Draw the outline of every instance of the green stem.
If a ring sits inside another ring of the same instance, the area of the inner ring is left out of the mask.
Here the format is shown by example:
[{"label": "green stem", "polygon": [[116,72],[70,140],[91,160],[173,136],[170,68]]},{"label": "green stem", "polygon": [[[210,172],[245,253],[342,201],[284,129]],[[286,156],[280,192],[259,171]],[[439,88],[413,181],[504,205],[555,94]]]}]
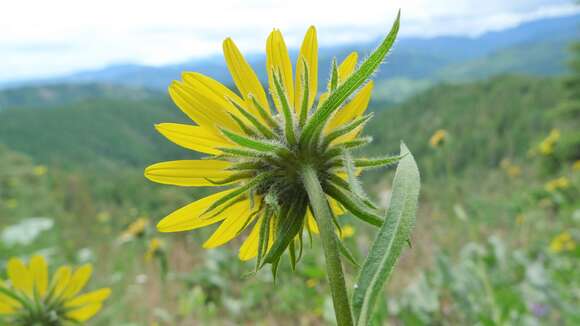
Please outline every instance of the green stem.
[{"label": "green stem", "polygon": [[328,278],[331,290],[336,319],[339,326],[351,326],[353,323],[342,267],[337,239],[333,222],[333,217],[331,212],[325,195],[315,170],[310,166],[305,166],[302,171],[303,173],[304,184],[310,200],[310,204],[319,227],[325,256]]}]

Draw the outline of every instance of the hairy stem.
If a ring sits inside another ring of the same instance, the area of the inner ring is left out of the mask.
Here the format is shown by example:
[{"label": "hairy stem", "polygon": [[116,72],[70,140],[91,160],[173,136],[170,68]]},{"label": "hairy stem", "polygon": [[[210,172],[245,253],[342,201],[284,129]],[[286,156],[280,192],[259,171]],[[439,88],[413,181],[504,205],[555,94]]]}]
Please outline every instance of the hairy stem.
[{"label": "hairy stem", "polygon": [[308,194],[313,213],[319,226],[325,256],[328,278],[331,290],[336,319],[339,326],[352,326],[353,322],[347,293],[338,244],[333,222],[333,217],[331,212],[325,195],[315,170],[310,166],[306,166],[302,169],[304,185]]}]

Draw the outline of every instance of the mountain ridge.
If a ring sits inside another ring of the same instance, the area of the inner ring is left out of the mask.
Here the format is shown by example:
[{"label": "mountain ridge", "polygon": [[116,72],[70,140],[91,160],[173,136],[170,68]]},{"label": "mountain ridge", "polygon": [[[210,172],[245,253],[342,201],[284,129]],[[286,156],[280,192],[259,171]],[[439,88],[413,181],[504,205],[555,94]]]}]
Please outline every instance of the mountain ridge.
[{"label": "mountain ridge", "polygon": [[[578,25],[580,14],[534,20],[506,30],[485,33],[477,38],[452,36],[429,38],[412,37],[399,39],[385,66],[377,75],[377,79],[401,78],[414,79],[447,80],[441,71],[453,70],[455,66],[465,69],[461,66],[474,61],[481,61],[502,52],[509,52],[527,43],[541,44],[554,54],[546,56],[557,62],[551,64],[549,69],[544,70],[532,69],[531,74],[552,75],[565,71],[565,59],[564,50],[569,42],[579,36]],[[226,84],[232,83],[224,61],[220,54],[205,58],[192,60],[181,63],[156,67],[136,64],[123,64],[113,65],[100,69],[83,71],[62,77],[10,84],[2,88],[30,85],[61,83],[106,83],[161,90],[166,88],[172,80],[179,79],[182,71],[197,71],[208,75]],[[378,39],[371,42],[359,42],[329,47],[321,47],[319,51],[319,72],[321,82],[327,79],[330,62],[335,55],[339,61],[354,50],[365,55],[378,43]],[[262,80],[266,80],[265,55],[251,54],[246,57]],[[521,66],[526,63],[518,62],[518,67],[507,65],[497,73],[521,72]],[[296,50],[291,50],[291,55],[294,59],[297,54]],[[476,71],[473,79],[477,79],[481,73]]]}]

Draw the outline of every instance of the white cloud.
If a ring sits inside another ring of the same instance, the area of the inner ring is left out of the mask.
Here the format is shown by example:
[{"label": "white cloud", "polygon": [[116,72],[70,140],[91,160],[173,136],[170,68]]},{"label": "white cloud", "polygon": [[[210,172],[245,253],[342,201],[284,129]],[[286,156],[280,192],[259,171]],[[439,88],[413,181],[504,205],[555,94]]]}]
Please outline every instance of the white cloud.
[{"label": "white cloud", "polygon": [[505,28],[529,19],[566,13],[576,10],[567,0],[489,0],[485,2],[478,0],[382,0],[354,1],[350,0],[318,1],[313,0],[275,1],[256,0],[198,1],[193,0],[135,1],[104,0],[91,2],[74,0],[54,0],[48,1],[20,0],[4,4],[0,16],[0,80],[32,78],[70,72],[82,69],[101,67],[115,62],[131,62],[160,65],[221,52],[221,39],[231,35],[244,51],[261,51],[268,32],[274,27],[282,28],[290,47],[297,45],[305,29],[312,24],[318,27],[321,44],[369,39],[384,33],[390,25],[398,8],[402,8],[403,20],[401,35],[406,36],[432,36],[446,34],[476,35],[489,30]]}]

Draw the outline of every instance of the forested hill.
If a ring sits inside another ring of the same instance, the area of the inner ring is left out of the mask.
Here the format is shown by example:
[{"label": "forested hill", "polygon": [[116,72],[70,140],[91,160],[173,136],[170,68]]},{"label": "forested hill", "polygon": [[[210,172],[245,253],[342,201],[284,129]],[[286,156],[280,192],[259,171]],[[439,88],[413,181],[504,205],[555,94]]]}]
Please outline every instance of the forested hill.
[{"label": "forested hill", "polygon": [[[458,167],[487,165],[494,164],[505,154],[522,155],[528,148],[529,142],[536,138],[546,126],[544,115],[546,111],[555,106],[563,96],[560,79],[553,78],[499,77],[490,80],[459,85],[446,85],[436,86],[398,106],[385,110],[381,104],[373,104],[370,109],[379,112],[366,132],[376,138],[370,150],[379,153],[397,150],[399,140],[405,140],[417,156],[432,155],[427,140],[435,130],[442,128],[448,130],[451,138],[450,150],[465,153],[457,156],[463,161],[452,162]],[[0,142],[12,149],[27,154],[39,162],[82,165],[107,162],[142,167],[154,161],[192,157],[193,153],[180,149],[167,141],[154,130],[153,125],[160,122],[186,122],[186,118],[165,95],[148,93],[144,96],[128,93],[123,99],[116,96],[97,98],[82,98],[78,102],[71,99],[65,104],[44,109],[22,106],[6,108],[0,111]],[[55,97],[69,97],[57,93]],[[83,86],[76,86],[82,91]]]}]

